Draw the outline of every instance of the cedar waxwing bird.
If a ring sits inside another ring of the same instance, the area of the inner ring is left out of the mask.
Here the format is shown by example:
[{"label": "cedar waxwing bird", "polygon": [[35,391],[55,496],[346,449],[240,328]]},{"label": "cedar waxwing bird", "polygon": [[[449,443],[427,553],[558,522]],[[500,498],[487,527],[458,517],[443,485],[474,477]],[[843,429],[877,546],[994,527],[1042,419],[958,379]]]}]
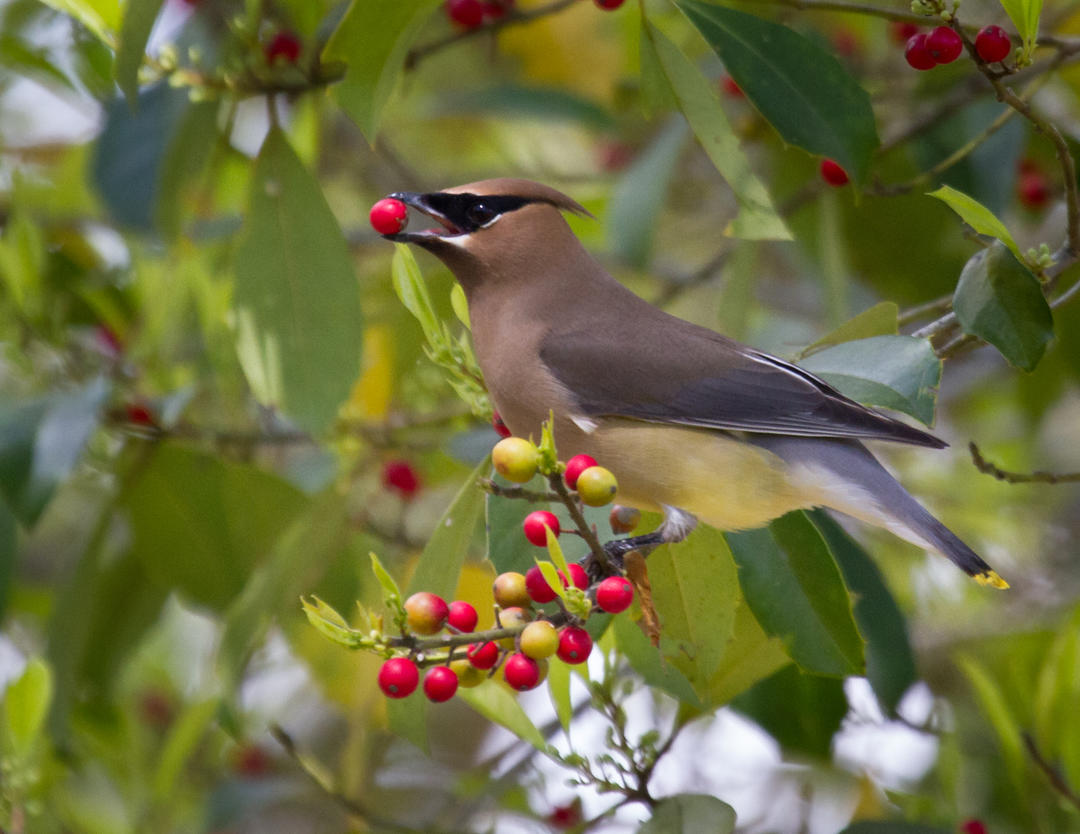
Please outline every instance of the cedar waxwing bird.
[{"label": "cedar waxwing bird", "polygon": [[555,189],[527,180],[503,178],[473,183],[434,193],[398,193],[389,195],[438,222],[437,228],[386,235],[391,240],[416,244],[433,253],[455,274],[468,299],[475,353],[495,408],[515,436],[536,436],[551,411],[560,455],[589,454],[611,470],[618,480],[620,503],[664,513],[661,537],[670,542],[686,537],[698,519],[723,530],[755,529],[792,510],[825,507],[887,529],[922,548],[939,552],[983,584],[1008,587],[993,569],[912,497],[865,448],[861,440],[884,440],[941,448],[947,444],[928,433],[851,400],[820,379],[790,363],[663,312],[625,288],[588,254],[560,212],[589,213],[580,205]]}]

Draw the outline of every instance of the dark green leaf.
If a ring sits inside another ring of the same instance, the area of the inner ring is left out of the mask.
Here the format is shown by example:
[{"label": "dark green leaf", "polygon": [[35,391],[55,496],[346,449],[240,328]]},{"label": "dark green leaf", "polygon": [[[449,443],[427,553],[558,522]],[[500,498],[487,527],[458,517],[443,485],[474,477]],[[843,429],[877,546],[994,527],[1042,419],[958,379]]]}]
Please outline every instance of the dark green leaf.
[{"label": "dark green leaf", "polygon": [[323,54],[323,61],[344,61],[349,65],[344,80],[336,86],[337,97],[343,108],[358,125],[370,143],[374,141],[382,110],[391,96],[413,38],[432,10],[439,4],[439,0],[416,0],[412,2],[371,2],[367,0],[353,0],[344,18],[329,40]]},{"label": "dark green leaf", "polygon": [[220,610],[230,604],[245,585],[253,568],[269,553],[278,537],[310,500],[283,480],[252,466],[226,462],[218,457],[166,442],[159,446],[122,502],[131,522],[133,551],[161,588],[175,589],[193,601]]},{"label": "dark green leaf", "polygon": [[658,217],[663,208],[678,158],[686,142],[687,132],[685,123],[680,119],[668,123],[658,134],[648,148],[641,153],[618,181],[613,191],[608,213],[607,233],[613,253],[630,265],[643,266],[649,261]]},{"label": "dark green leaf", "polygon": [[460,573],[478,522],[483,512],[486,494],[476,482],[491,469],[490,459],[485,458],[473,471],[463,484],[452,503],[442,516],[419,558],[406,595],[423,590],[451,599],[457,586]]},{"label": "dark green leaf", "polygon": [[736,815],[734,809],[726,803],[710,795],[696,794],[678,794],[659,801],[656,805],[651,818],[638,829],[639,834],[671,834],[675,832],[682,834],[732,834],[735,830]]},{"label": "dark green leaf", "polygon": [[362,341],[360,296],[346,242],[318,184],[299,160],[282,131],[275,129],[268,134],[259,155],[250,192],[249,211],[235,257],[235,304],[239,358],[254,392],[263,403],[275,405],[309,432],[320,433],[333,423],[359,372]]},{"label": "dark green leaf", "polygon": [[794,512],[774,521],[768,528],[727,534],[727,539],[739,570],[739,580],[749,607],[766,632],[781,639],[790,657],[805,671],[826,676],[845,676],[864,672],[863,642],[854,622],[851,600],[841,578],[840,572],[822,537],[803,512]]},{"label": "dark green leaf", "polygon": [[875,563],[828,513],[816,509],[808,515],[823,536],[838,564],[847,586],[853,595],[855,620],[866,641],[866,675],[884,711],[893,715],[903,695],[917,679],[914,654],[910,642],[906,621]]},{"label": "dark green leaf", "polygon": [[661,634],[660,649],[665,661],[681,671],[694,687],[700,699],[706,701],[710,681],[719,667],[732,636],[739,589],[736,567],[722,532],[703,525],[684,541],[659,548],[649,558],[648,569],[655,607],[660,620]]},{"label": "dark green leaf", "polygon": [[31,526],[38,520],[58,485],[65,480],[80,458],[85,444],[98,425],[101,409],[110,388],[104,379],[99,379],[76,391],[52,396],[7,409],[0,407],[0,492],[14,516],[25,526]]},{"label": "dark green leaf", "polygon": [[937,386],[940,380],[941,363],[927,339],[899,336],[879,336],[842,343],[822,350],[799,361],[801,366],[819,375],[846,395],[864,404],[888,407],[911,415],[929,425],[933,423]]},{"label": "dark green leaf", "polygon": [[93,180],[109,212],[119,223],[141,231],[151,231],[167,149],[189,105],[189,100],[185,91],[171,88],[164,83],[139,91],[135,112],[122,98],[115,98],[106,107],[104,128],[97,140],[93,162]]},{"label": "dark green leaf", "polygon": [[755,685],[755,686],[735,699],[730,705],[753,720],[773,736],[787,752],[807,755],[826,761],[830,760],[832,738],[839,729],[848,709],[843,680],[804,674],[793,664]]},{"label": "dark green leaf", "polygon": [[201,102],[190,106],[180,120],[171,139],[168,143],[162,165],[155,197],[156,202],[153,213],[156,226],[166,237],[173,238],[181,231],[183,198],[194,185],[203,182],[200,178],[210,160],[217,142],[225,140],[219,136],[217,123],[218,107],[216,102]]},{"label": "dark green leaf", "polygon": [[785,26],[732,9],[695,0],[675,0],[677,4],[724,62],[725,67],[752,103],[788,143],[836,161],[858,182],[864,183],[878,139],[869,96],[832,53]]},{"label": "dark green leaf", "polygon": [[995,346],[1010,363],[1026,371],[1034,370],[1053,336],[1053,317],[1037,278],[1001,242],[995,242],[992,246],[975,254],[968,262],[961,273],[953,300],[953,307],[958,320],[966,332],[976,336]]},{"label": "dark green leaf", "polygon": [[715,87],[661,31],[646,21],[641,35],[642,63],[657,67],[656,77],[667,89],[693,130],[698,140],[732,190],[739,206],[739,213],[725,233],[744,239],[791,239],[791,234],[778,214],[764,185],[754,174],[747,158],[721,107]]},{"label": "dark green leaf", "polygon": [[551,122],[563,121],[576,122],[597,130],[610,130],[616,125],[610,113],[599,105],[558,87],[541,87],[507,83],[479,90],[471,90],[451,94],[441,99],[435,107],[435,115],[466,114],[531,118]]},{"label": "dark green leaf", "polygon": [[163,0],[129,0],[125,8],[114,65],[114,73],[117,83],[132,107],[136,106],[138,94],[138,73],[143,61],[146,45]]}]

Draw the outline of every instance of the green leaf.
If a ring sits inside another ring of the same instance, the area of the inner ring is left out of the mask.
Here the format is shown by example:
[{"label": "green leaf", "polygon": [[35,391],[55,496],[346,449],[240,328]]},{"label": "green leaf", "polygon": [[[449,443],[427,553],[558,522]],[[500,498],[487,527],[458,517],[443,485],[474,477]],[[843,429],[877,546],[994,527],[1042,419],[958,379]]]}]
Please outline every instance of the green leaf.
[{"label": "green leaf", "polygon": [[323,61],[344,61],[349,65],[345,77],[336,87],[336,94],[341,105],[360,128],[369,142],[374,142],[381,114],[392,93],[403,66],[411,42],[439,0],[414,0],[410,2],[371,2],[367,0],[353,0],[340,24],[329,39],[322,56]]},{"label": "green leaf", "polygon": [[1018,259],[1023,257],[1008,228],[990,210],[973,198],[949,186],[945,186],[927,194],[943,201],[959,215],[963,221],[977,233],[993,237],[1005,244]]},{"label": "green leaf", "polygon": [[438,344],[441,335],[440,320],[435,310],[426,284],[411,249],[405,244],[395,244],[391,275],[394,290],[404,307],[416,318],[422,329],[429,344]]},{"label": "green leaf", "polygon": [[459,321],[464,325],[466,329],[471,330],[471,322],[469,312],[467,299],[461,285],[455,282],[452,287],[450,293],[450,299],[452,308]]},{"label": "green leaf", "polygon": [[679,157],[685,144],[687,131],[683,120],[671,120],[656,136],[651,143],[634,161],[619,179],[613,190],[609,206],[606,231],[612,252],[628,264],[639,267],[644,266],[650,257],[659,215],[666,202],[666,196]]},{"label": "green leaf", "polygon": [[461,569],[473,539],[473,535],[484,508],[485,493],[476,483],[491,467],[490,458],[486,457],[477,466],[462,485],[454,499],[437,524],[434,532],[423,549],[408,587],[408,593],[427,591],[450,599],[457,587]]},{"label": "green leaf", "polygon": [[1013,365],[1027,371],[1034,370],[1053,336],[1053,318],[1039,281],[1004,245],[996,241],[992,246],[975,254],[962,269],[953,300],[953,309],[963,329],[993,345]]},{"label": "green leaf", "polygon": [[1044,0],[1001,0],[1001,4],[1009,16],[1024,42],[1025,50],[1029,50],[1033,46],[1038,35],[1039,21]]},{"label": "green leaf", "polygon": [[279,536],[308,505],[310,500],[288,483],[264,471],[248,465],[226,462],[219,457],[172,443],[163,443],[158,447],[121,503],[131,523],[132,551],[162,588],[177,590],[194,602],[219,610],[229,605],[244,587],[253,568],[268,554]]},{"label": "green leaf", "polygon": [[524,710],[515,696],[505,687],[495,682],[489,681],[477,687],[469,689],[459,689],[457,696],[482,716],[504,727],[520,739],[527,742],[543,752],[547,747],[543,736]]},{"label": "green leaf", "polygon": [[17,308],[32,317],[38,315],[43,295],[41,287],[46,267],[46,241],[40,228],[24,210],[14,208],[0,237],[0,277]]},{"label": "green leaf", "polygon": [[670,95],[684,115],[702,146],[718,170],[732,189],[740,211],[725,233],[738,238],[790,240],[792,235],[777,212],[766,188],[755,175],[725,115],[715,91],[716,87],[694,65],[661,31],[647,21],[643,21],[643,32],[640,40],[642,52],[651,51],[651,55],[642,59],[643,63],[659,67],[658,77],[668,88]]},{"label": "green leaf", "polygon": [[196,752],[203,741],[217,714],[220,704],[219,698],[212,698],[187,705],[172,725],[162,747],[160,756],[152,778],[153,794],[159,801],[168,799],[176,787],[177,781],[182,775],[185,766]]},{"label": "green leaf", "polygon": [[372,570],[382,589],[384,601],[391,598],[402,599],[402,595],[398,585],[392,576],[384,567],[376,554],[373,551],[370,555]]},{"label": "green leaf", "polygon": [[928,425],[933,423],[937,388],[941,373],[941,361],[934,352],[929,340],[906,336],[885,335],[845,342],[822,350],[800,361],[800,366],[818,375],[849,397],[864,404],[888,407],[911,415]]},{"label": "green leaf", "polygon": [[114,77],[132,107],[136,105],[138,93],[138,73],[143,61],[146,45],[163,0],[128,0],[124,12],[114,66]]},{"label": "green leaf", "polygon": [[441,98],[434,108],[434,115],[477,115],[501,117],[519,117],[542,120],[546,123],[563,122],[575,122],[596,130],[612,130],[617,124],[607,110],[595,103],[561,88],[532,86],[513,83],[505,83],[483,89],[452,93]]},{"label": "green leaf", "polygon": [[6,734],[11,744],[12,752],[18,757],[25,756],[39,736],[52,701],[53,679],[51,668],[43,659],[36,657],[28,661],[22,675],[8,686],[4,694],[3,708]]},{"label": "green leaf", "polygon": [[703,702],[707,701],[709,682],[718,669],[732,635],[739,589],[735,562],[721,532],[703,525],[684,541],[659,548],[649,557],[648,569],[654,604],[660,620],[660,651],[666,661],[685,675]]},{"label": "green leaf", "polygon": [[794,665],[789,665],[736,698],[730,705],[753,720],[779,742],[786,752],[807,755],[826,761],[831,760],[832,737],[839,730],[848,709],[843,680],[804,674]]},{"label": "green leaf", "polygon": [[752,15],[697,0],[676,0],[676,4],[722,59],[725,67],[752,103],[787,143],[836,161],[859,183],[865,182],[873,154],[879,142],[869,96],[831,52],[785,26]]},{"label": "green leaf", "polygon": [[120,22],[120,0],[41,0],[47,5],[72,17],[84,26],[107,46],[113,47],[114,33]]},{"label": "green leaf", "polygon": [[885,335],[896,335],[899,331],[898,317],[900,309],[895,302],[887,301],[878,303],[853,317],[807,347],[800,354],[800,360],[825,348],[852,341]]},{"label": "green leaf", "polygon": [[768,528],[727,534],[727,540],[739,569],[739,581],[750,608],[766,633],[781,638],[789,656],[806,672],[827,676],[862,674],[864,668],[863,641],[854,622],[851,599],[843,583],[840,572],[822,537],[803,512],[794,512],[774,521]]},{"label": "green leaf", "polygon": [[549,665],[547,677],[547,688],[556,714],[564,731],[568,731],[573,715],[573,707],[570,692],[571,665],[553,660]]},{"label": "green leaf", "polygon": [[744,598],[740,595],[736,610],[733,631],[721,663],[709,683],[709,703],[713,705],[725,704],[757,683],[791,662],[780,639],[767,635],[755,618]]},{"label": "green leaf", "polygon": [[866,676],[884,711],[893,715],[903,695],[917,680],[915,658],[904,616],[888,588],[877,566],[861,546],[824,510],[814,510],[807,514],[824,538],[839,566],[845,582],[854,598],[854,616],[860,632],[866,640]]},{"label": "green leaf", "polygon": [[[636,673],[651,687],[662,690],[686,705],[702,711],[706,706],[696,693],[691,683],[683,673],[672,664],[665,661],[659,650],[653,646],[636,623],[625,616],[617,616],[611,619],[611,629],[615,636],[619,651],[627,660]],[[595,615],[589,619],[589,626],[596,619]]]},{"label": "green leaf", "polygon": [[386,706],[389,728],[396,735],[412,744],[425,753],[429,753],[428,730],[428,718],[431,705],[421,693],[415,691],[412,696],[401,699],[392,699],[387,701]]},{"label": "green leaf", "polygon": [[362,337],[360,295],[346,242],[317,182],[299,160],[280,128],[268,133],[255,166],[247,216],[235,257],[235,305],[239,358],[255,395],[264,403],[276,406],[303,428],[317,434],[330,427],[360,371]]},{"label": "green leaf", "polygon": [[34,526],[57,488],[68,476],[79,460],[86,443],[98,426],[101,409],[109,391],[108,383],[100,378],[73,392],[54,395],[12,407],[0,407],[0,496],[6,501],[11,512],[25,526]]},{"label": "green leaf", "polygon": [[682,834],[732,834],[735,830],[736,815],[734,809],[726,803],[710,795],[698,794],[679,794],[660,800],[656,805],[651,818],[638,828],[639,834],[671,834],[675,832]]}]

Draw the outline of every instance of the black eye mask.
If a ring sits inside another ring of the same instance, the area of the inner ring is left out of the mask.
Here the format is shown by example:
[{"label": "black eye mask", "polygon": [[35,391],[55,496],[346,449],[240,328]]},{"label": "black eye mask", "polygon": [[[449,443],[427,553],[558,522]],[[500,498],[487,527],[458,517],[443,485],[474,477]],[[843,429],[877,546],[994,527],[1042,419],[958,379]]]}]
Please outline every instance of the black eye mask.
[{"label": "black eye mask", "polygon": [[483,196],[465,193],[461,194],[434,193],[423,196],[424,202],[460,230],[466,233],[475,231],[491,222],[500,215],[517,209],[533,201],[527,198],[505,195]]}]

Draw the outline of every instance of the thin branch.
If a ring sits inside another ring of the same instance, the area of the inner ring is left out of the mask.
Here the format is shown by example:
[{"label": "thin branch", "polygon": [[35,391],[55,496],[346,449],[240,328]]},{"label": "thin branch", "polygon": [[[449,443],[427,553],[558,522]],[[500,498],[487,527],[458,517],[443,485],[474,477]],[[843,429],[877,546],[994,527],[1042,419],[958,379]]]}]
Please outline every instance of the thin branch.
[{"label": "thin branch", "polygon": [[600,542],[596,532],[587,522],[578,503],[569,493],[561,474],[557,472],[549,476],[549,485],[566,507],[571,518],[580,535],[588,545],[593,557],[606,571],[614,572],[614,568],[606,551]]},{"label": "thin branch", "polygon": [[1013,484],[1022,483],[1045,483],[1049,484],[1072,483],[1080,482],[1080,472],[1074,473],[1052,473],[1044,471],[1036,471],[1029,473],[1019,473],[1005,470],[986,460],[975,442],[971,441],[968,448],[974,465],[979,471],[990,475],[998,480]]},{"label": "thin branch", "polygon": [[509,487],[503,486],[489,479],[482,478],[477,481],[479,487],[490,494],[500,497],[525,500],[533,503],[557,501],[562,501],[561,496],[554,492],[540,492],[526,489],[521,486]]},{"label": "thin branch", "polygon": [[1032,736],[1027,732],[1023,732],[1022,737],[1026,750],[1038,768],[1044,773],[1053,789],[1076,808],[1080,811],[1080,794],[1073,790],[1066,780],[1060,769],[1046,760],[1037,746]]},{"label": "thin branch", "polygon": [[943,314],[951,308],[953,295],[951,293],[900,312],[898,319],[898,325],[904,326],[927,317]]}]

